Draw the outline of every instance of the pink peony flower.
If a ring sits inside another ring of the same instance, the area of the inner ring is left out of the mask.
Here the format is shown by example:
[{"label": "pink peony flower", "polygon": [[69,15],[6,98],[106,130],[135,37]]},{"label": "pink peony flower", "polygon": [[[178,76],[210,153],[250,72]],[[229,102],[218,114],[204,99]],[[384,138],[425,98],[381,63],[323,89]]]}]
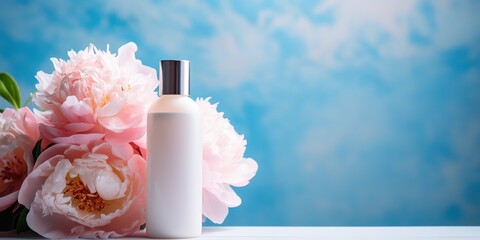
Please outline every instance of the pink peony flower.
[{"label": "pink peony flower", "polygon": [[36,77],[39,82],[36,86],[38,90],[33,99],[36,105],[45,111],[35,111],[47,124],[41,124],[40,129],[43,137],[55,143],[88,144],[90,141],[102,139],[112,142],[134,142],[144,149],[145,145],[146,113],[149,106],[157,97],[154,91],[158,86],[158,82],[155,69],[142,65],[141,61],[135,58],[137,47],[134,43],[130,42],[119,48],[117,56],[109,51],[107,46],[107,52],[99,51],[93,44],[78,53],[72,51],[68,52],[69,60],[65,61],[61,59],[51,58],[55,69],[52,74],[47,74],[42,71],[38,72]]},{"label": "pink peony flower", "polygon": [[223,117],[223,113],[218,112],[216,108],[218,104],[211,104],[208,99],[197,99],[197,103],[200,109],[202,117],[203,165],[203,213],[204,217],[208,218],[213,222],[218,224],[222,223],[228,214],[228,208],[239,206],[241,203],[241,199],[233,190],[230,186],[241,187],[246,186],[256,173],[258,166],[256,162],[252,159],[243,157],[245,151],[246,145],[243,135],[239,135],[227,119]]},{"label": "pink peony flower", "polygon": [[0,211],[5,210],[17,201],[18,193],[21,186],[28,173],[32,171],[34,160],[33,161],[32,151],[39,137],[38,123],[36,118],[32,112],[27,108],[22,108],[18,110],[7,109],[2,113],[0,113]]},{"label": "pink peony flower", "polygon": [[135,233],[145,221],[145,189],[146,163],[143,157],[135,153],[130,145],[120,146],[105,142],[94,142],[88,145],[79,145],[57,144],[44,151],[39,157],[32,172],[28,175],[23,184],[19,196],[19,202],[30,209],[27,218],[28,225],[36,232],[43,236],[51,238],[69,238],[78,237],[95,238],[120,237]]}]

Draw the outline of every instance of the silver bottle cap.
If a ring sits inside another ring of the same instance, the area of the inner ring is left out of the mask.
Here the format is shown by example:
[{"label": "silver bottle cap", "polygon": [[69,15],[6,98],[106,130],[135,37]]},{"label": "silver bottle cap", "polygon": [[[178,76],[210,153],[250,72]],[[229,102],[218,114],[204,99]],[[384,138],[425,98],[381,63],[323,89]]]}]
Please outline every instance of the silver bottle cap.
[{"label": "silver bottle cap", "polygon": [[167,95],[189,95],[189,89],[190,85],[189,78],[189,60],[161,60],[160,67],[160,73],[162,84],[162,94]]}]

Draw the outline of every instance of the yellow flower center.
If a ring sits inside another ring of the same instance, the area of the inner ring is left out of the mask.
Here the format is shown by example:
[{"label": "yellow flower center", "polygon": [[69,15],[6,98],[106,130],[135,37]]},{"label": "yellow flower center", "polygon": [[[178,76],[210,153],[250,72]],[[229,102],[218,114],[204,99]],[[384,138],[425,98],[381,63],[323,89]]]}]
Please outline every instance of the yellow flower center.
[{"label": "yellow flower center", "polygon": [[110,95],[104,95],[100,104],[100,107],[102,107],[106,105],[106,104],[110,102]]},{"label": "yellow flower center", "polygon": [[66,186],[63,192],[65,196],[69,196],[72,197],[72,205],[77,207],[80,211],[94,212],[98,212],[106,207],[105,201],[101,198],[97,192],[91,193],[87,186],[85,186],[78,176],[72,179],[68,176]]},{"label": "yellow flower center", "polygon": [[133,87],[129,84],[126,86],[121,86],[121,91],[126,92],[126,91],[130,91],[132,88]]}]

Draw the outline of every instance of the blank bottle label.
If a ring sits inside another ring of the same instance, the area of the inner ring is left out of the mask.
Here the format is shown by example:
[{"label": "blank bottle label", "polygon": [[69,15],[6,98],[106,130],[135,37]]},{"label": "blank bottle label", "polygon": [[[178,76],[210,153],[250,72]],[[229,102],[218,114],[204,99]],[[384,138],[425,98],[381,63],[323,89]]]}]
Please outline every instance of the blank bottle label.
[{"label": "blank bottle label", "polygon": [[149,180],[147,184],[147,198],[156,200],[147,202],[147,227],[150,232],[157,232],[159,236],[166,237],[192,236],[199,235],[201,231],[202,207],[202,171],[201,148],[201,137],[199,116],[191,113],[148,113],[147,150],[147,175]]}]

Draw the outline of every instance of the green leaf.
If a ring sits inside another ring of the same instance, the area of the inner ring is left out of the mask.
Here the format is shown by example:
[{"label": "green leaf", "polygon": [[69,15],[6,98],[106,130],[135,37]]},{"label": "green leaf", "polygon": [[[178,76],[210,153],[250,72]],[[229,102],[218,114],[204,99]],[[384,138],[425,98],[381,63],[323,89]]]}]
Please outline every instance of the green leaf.
[{"label": "green leaf", "polygon": [[13,211],[9,214],[13,215],[13,216],[11,227],[12,230],[15,230],[19,220],[20,214],[20,212],[24,209],[22,208],[26,208],[22,205],[21,204],[19,209],[15,209],[15,211],[11,210]]},{"label": "green leaf", "polygon": [[41,153],[56,144],[54,143],[52,143],[45,147],[46,148],[42,150],[41,148],[42,146],[42,139],[41,139],[37,141],[32,151],[32,155],[34,160],[34,162],[36,162],[38,158]]},{"label": "green leaf", "polygon": [[35,145],[35,146],[32,151],[32,155],[34,160],[35,163],[38,157],[41,153],[41,149],[42,139],[40,139]]},{"label": "green leaf", "polygon": [[23,208],[20,213],[18,219],[16,226],[16,229],[17,233],[24,232],[30,230],[30,229],[27,223],[26,218],[29,211],[27,208],[23,207]]},{"label": "green leaf", "polygon": [[1,96],[10,103],[17,109],[20,108],[21,104],[21,100],[20,93],[18,86],[16,82],[9,74],[3,72],[1,73],[0,74],[0,96]]},{"label": "green leaf", "polygon": [[16,104],[13,98],[9,92],[8,91],[3,82],[0,81],[0,96],[2,96],[5,100],[11,104],[16,108],[19,108],[14,104]]},{"label": "green leaf", "polygon": [[3,113],[4,110],[0,108],[0,113]]}]

